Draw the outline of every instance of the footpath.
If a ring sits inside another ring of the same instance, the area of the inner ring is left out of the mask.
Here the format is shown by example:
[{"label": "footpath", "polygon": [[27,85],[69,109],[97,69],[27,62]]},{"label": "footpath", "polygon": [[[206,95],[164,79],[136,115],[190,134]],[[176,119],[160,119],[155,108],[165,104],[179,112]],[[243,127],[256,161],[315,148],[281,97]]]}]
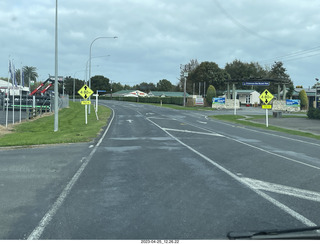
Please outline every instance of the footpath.
[{"label": "footpath", "polygon": [[[285,117],[281,117],[283,118],[269,118],[268,122],[269,124],[270,125],[285,128],[299,131],[308,132],[316,135],[320,135],[320,120],[309,119],[305,117],[297,118],[295,117],[291,118]],[[265,124],[265,119],[254,119],[250,121]]]}]

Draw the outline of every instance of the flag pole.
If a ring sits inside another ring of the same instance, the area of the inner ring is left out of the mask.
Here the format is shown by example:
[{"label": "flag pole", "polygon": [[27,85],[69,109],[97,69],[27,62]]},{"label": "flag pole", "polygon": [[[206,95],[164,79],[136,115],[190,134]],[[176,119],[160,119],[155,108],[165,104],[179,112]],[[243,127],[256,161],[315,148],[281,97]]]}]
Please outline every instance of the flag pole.
[{"label": "flag pole", "polygon": [[10,61],[9,59],[8,66],[9,66],[8,73],[8,77],[7,88],[7,92],[6,107],[6,129],[8,126],[8,111],[9,95],[9,84],[10,76],[11,66]]}]

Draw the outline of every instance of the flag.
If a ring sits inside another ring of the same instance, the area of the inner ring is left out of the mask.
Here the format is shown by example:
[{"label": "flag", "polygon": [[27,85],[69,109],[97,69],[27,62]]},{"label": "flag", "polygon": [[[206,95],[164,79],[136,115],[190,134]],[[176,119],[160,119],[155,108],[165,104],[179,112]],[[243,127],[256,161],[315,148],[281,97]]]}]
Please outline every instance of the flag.
[{"label": "flag", "polygon": [[13,64],[13,68],[14,80],[14,84],[16,88],[17,86],[17,81],[16,76],[15,67]]},{"label": "flag", "polygon": [[22,68],[21,70],[21,74],[22,72],[21,77],[21,84],[23,88],[24,86],[24,73]]}]

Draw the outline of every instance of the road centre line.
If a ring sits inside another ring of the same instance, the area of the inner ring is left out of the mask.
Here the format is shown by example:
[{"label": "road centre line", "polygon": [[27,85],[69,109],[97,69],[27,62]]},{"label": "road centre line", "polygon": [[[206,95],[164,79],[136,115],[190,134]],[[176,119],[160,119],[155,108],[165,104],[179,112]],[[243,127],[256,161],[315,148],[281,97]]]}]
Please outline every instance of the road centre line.
[{"label": "road centre line", "polygon": [[294,218],[309,227],[317,226],[316,224],[302,215],[283,204],[261,191],[261,190],[257,189],[250,184],[246,181],[234,174],[230,171],[223,167],[219,164],[209,158],[188,145],[183,142],[165,130],[159,125],[154,122],[148,118],[147,119],[148,121],[166,133],[175,140],[182,145],[202,158],[209,162],[214,166],[216,167],[228,175],[235,180],[244,185],[266,200],[270,202],[274,205],[293,217]]},{"label": "road centre line", "polygon": [[98,142],[92,150],[88,157],[86,159],[60,194],[56,201],[54,203],[41,220],[36,227],[27,238],[29,240],[38,240],[41,236],[43,232],[55,215],[65,200],[68,196],[73,187],[92,158],[102,141],[105,137],[112,123],[115,116],[115,113],[113,109],[109,107],[113,112],[113,115],[105,131]]}]

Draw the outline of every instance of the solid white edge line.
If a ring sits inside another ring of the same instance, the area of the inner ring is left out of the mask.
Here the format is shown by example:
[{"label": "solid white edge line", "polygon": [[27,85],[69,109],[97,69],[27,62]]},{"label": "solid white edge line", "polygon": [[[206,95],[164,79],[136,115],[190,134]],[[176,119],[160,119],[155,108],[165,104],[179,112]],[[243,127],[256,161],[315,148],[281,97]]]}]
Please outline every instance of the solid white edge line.
[{"label": "solid white edge line", "polygon": [[316,224],[302,215],[276,200],[268,195],[257,189],[256,189],[249,184],[247,182],[220,165],[191,147],[184,143],[174,136],[165,130],[160,126],[154,122],[147,118],[148,120],[171,137],[184,146],[210,163],[228,175],[235,180],[244,185],[266,200],[270,202],[274,205],[293,217],[294,218],[307,226],[311,227],[313,226],[317,226]]},{"label": "solid white edge line", "polygon": [[99,146],[106,135],[113,121],[115,114],[114,110],[113,109],[109,107],[113,112],[112,113],[113,115],[104,133],[89,155],[69,182],[51,207],[44,216],[36,227],[31,233],[28,237],[27,240],[38,240],[41,236],[43,232],[50,222],[65,200],[69,194],[74,185],[77,181],[88,164]]}]

